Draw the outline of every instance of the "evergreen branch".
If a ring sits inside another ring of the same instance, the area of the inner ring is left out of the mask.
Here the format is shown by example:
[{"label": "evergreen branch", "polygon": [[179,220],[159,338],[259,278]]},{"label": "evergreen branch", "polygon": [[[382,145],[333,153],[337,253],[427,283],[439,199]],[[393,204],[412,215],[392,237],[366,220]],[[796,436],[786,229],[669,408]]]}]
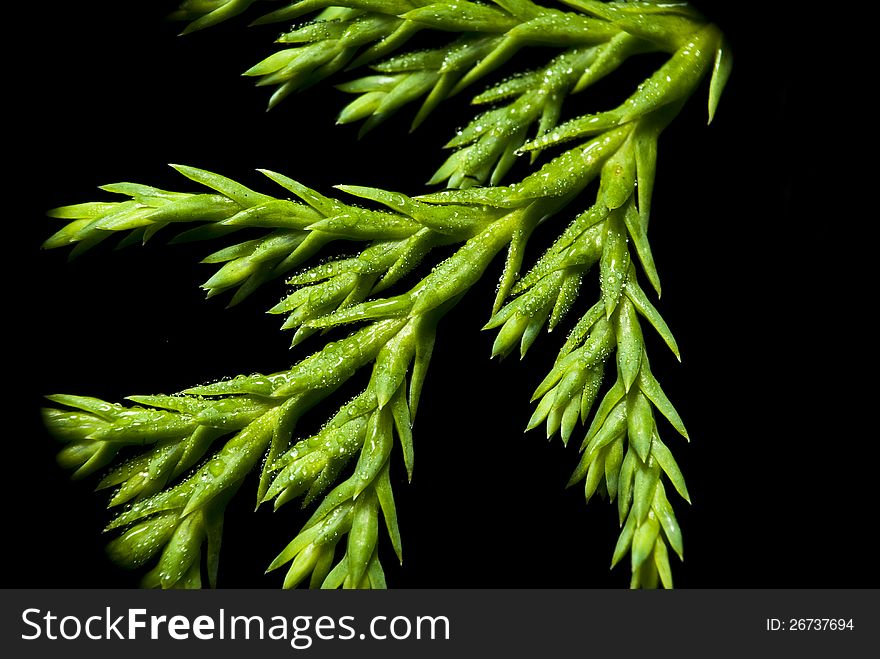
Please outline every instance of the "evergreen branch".
[{"label": "evergreen branch", "polygon": [[[657,139],[705,71],[712,52],[704,41],[718,37],[705,29],[687,42],[658,73],[668,82],[662,94],[652,88],[653,77],[644,85],[646,102],[640,102],[639,92],[621,106],[613,122],[606,122],[595,132],[636,120],[632,130],[603,164],[596,205],[580,215],[510,292],[516,297],[493,316],[486,328],[501,327],[493,347],[493,356],[507,354],[518,341],[523,356],[548,318],[551,330],[572,307],[584,273],[598,262],[602,299],[581,318],[561,351],[554,367],[536,390],[534,400],[541,399],[526,429],[546,423],[548,439],[558,431],[566,444],[579,420],[585,424],[600,388],[607,359],[616,352],[617,379],[598,407],[580,449],[583,455],[568,485],[583,481],[587,502],[598,491],[612,501],[617,498],[622,531],[612,560],[614,566],[630,551],[633,587],[673,586],[666,545],[683,557],[682,536],[660,477],[662,471],[689,502],[684,480],[669,450],[660,440],[652,409],[657,408],[686,439],[688,435],[679,417],[650,371],[638,318],[639,314],[651,323],[678,358],[678,347],[667,325],[638,284],[628,242],[634,246],[646,274],[659,294],[660,286],[647,235],[648,213],[655,163]],[[563,135],[582,136],[585,131],[567,131],[563,127],[549,139],[560,141]],[[576,120],[580,127],[590,123]]]},{"label": "evergreen branch", "polygon": [[[480,137],[491,141],[508,139],[512,134],[519,137],[515,147],[505,152],[508,161],[525,140],[519,134],[540,116],[539,135],[556,124],[564,98],[572,91],[581,91],[614,70],[631,55],[656,49],[652,44],[633,37],[609,24],[597,26],[582,16],[533,6],[539,14],[509,30],[501,37],[482,34],[465,34],[446,47],[401,55],[373,66],[381,75],[370,76],[337,86],[341,90],[362,95],[340,112],[339,123],[347,123],[367,118],[362,132],[375,126],[405,104],[427,95],[412,124],[414,130],[442,100],[456,94],[502,65],[523,46],[534,45],[572,46],[542,70],[507,81],[475,98],[474,103],[485,103],[516,95],[521,97],[508,108],[499,108],[476,120],[447,146],[459,146]],[[499,125],[500,135],[490,138],[488,133],[481,135],[482,126]],[[494,177],[493,184],[499,183],[505,167]]]},{"label": "evergreen branch", "polygon": [[[395,52],[420,30],[427,29],[460,33],[461,37],[443,48],[408,54],[372,67],[385,74],[343,84],[340,89],[363,95],[341,111],[340,124],[368,118],[361,132],[370,130],[407,103],[427,95],[411,127],[416,128],[442,100],[457,93],[503,64],[523,46],[579,47],[605,45],[592,55],[596,62],[583,69],[573,90],[578,92],[613,70],[631,54],[653,50],[678,51],[703,23],[702,17],[686,4],[621,3],[573,0],[564,2],[580,12],[565,11],[535,4],[529,0],[494,0],[491,6],[466,0],[452,3],[423,0],[299,0],[263,16],[255,24],[286,21],[317,12],[312,20],[281,35],[277,42],[298,45],[277,51],[246,71],[245,75],[260,77],[258,85],[277,86],[269,101],[270,109],[293,91],[303,90],[340,71],[356,68]],[[187,0],[171,18],[191,21],[185,32],[207,27],[245,11],[256,0]],[[728,49],[722,49],[716,66],[722,70],[717,93],[710,94],[710,118],[729,70]],[[551,117],[553,110],[548,108],[545,121]],[[528,126],[534,118],[521,121]]]},{"label": "evergreen branch", "polygon": [[[396,195],[410,214],[372,210],[354,206],[326,197],[280,174],[263,170],[265,175],[301,199],[303,203],[263,195],[219,175],[191,167],[175,165],[175,169],[191,179],[211,189],[213,193],[193,194],[167,191],[139,184],[123,183],[100,186],[105,191],[132,197],[124,202],[90,202],[52,209],[49,216],[70,221],[43,244],[46,249],[74,246],[70,256],[76,256],[102,242],[116,233],[129,232],[120,245],[146,241],[168,225],[200,225],[179,233],[172,242],[221,238],[246,228],[269,230],[263,237],[233,244],[204,258],[202,263],[222,263],[222,267],[202,285],[210,297],[226,290],[238,288],[231,304],[239,302],[266,281],[285,275],[330,242],[341,239],[377,241],[375,248],[362,255],[358,263],[365,269],[376,259],[397,257],[388,264],[392,270],[380,284],[383,289],[406,273],[405,263],[412,263],[411,254],[468,234],[497,214],[474,208],[453,218],[451,210],[441,214],[402,195]],[[369,194],[367,189],[352,187],[354,194]],[[383,202],[391,194],[377,191],[383,195],[377,201]]]},{"label": "evergreen branch", "polygon": [[[124,464],[103,479],[98,488],[118,486],[111,507],[135,499],[135,504],[117,516],[107,529],[126,529],[107,547],[111,557],[125,567],[140,567],[161,551],[156,568],[145,577],[145,586],[197,587],[202,583],[198,566],[201,545],[208,540],[208,566],[217,564],[224,505],[266,454],[257,499],[263,501],[278,457],[288,445],[296,421],[308,408],[331,393],[363,365],[378,358],[374,372],[380,373],[387,360],[382,350],[407,324],[402,321],[387,321],[374,324],[308,358],[289,371],[269,376],[248,376],[191,389],[174,396],[135,396],[130,399],[150,407],[126,408],[91,399],[67,396],[50,397],[53,402],[80,410],[76,413],[52,408],[44,416],[50,429],[69,444],[61,454],[69,467],[78,458],[81,462],[80,475],[99,466],[94,455],[128,445],[156,444],[152,450]],[[326,442],[309,451],[306,463],[297,463],[299,480],[309,488],[308,502],[321,493],[355,452],[363,450],[355,477],[359,486],[352,498],[371,488],[391,449],[390,432],[384,432],[381,453],[376,450],[379,429],[370,436],[350,434],[340,453],[321,454]],[[193,473],[164,491],[159,491],[204,456],[218,437],[235,433]],[[321,440],[339,425],[340,415],[357,425],[364,395],[351,403],[322,432]],[[315,442],[304,441],[285,454],[287,460]],[[425,338],[409,331],[412,342],[424,346]],[[209,581],[215,584],[216,568],[209,567]],[[352,357],[340,367],[339,353]],[[411,441],[405,454],[412,456]],[[291,497],[289,489],[281,502]],[[277,486],[268,497],[279,493]],[[373,408],[378,400],[372,393]]]},{"label": "evergreen branch", "polygon": [[[356,449],[361,428],[365,438],[354,475],[331,492],[316,514],[273,566],[294,560],[285,583],[293,586],[310,574],[322,575],[334,545],[314,541],[333,509],[333,536],[351,520],[347,552],[335,575],[348,574],[339,583],[353,587],[381,581],[374,558],[377,505],[357,502],[358,495],[380,503],[387,522],[392,525],[390,493],[376,480],[388,459],[392,418],[404,447],[408,470],[412,469],[412,452],[407,421],[413,418],[433,344],[436,321],[475,283],[501,249],[560,205],[547,188],[534,199],[510,197],[504,210],[468,209],[468,205],[429,206],[399,195],[366,189],[348,188],[409,212],[414,220],[432,224],[412,231],[407,241],[420,231],[441,229],[464,244],[403,296],[373,300],[309,318],[306,326],[326,327],[363,320],[369,323],[340,341],[330,343],[289,370],[267,376],[252,375],[188,389],[177,396],[138,396],[131,399],[150,407],[128,408],[79,397],[55,396],[53,402],[81,411],[47,410],[45,420],[50,429],[69,443],[61,460],[84,475],[104,465],[124,445],[157,444],[152,450],[103,480],[102,487],[119,486],[111,505],[142,498],[113,522],[112,528],[135,524],[111,545],[111,556],[124,565],[140,566],[161,550],[163,555],[145,583],[168,586],[201,584],[193,562],[204,539],[210,537],[206,520],[221,517],[223,503],[269,450],[258,493],[260,501],[278,496],[277,506],[307,490],[309,502],[329,485]],[[281,461],[276,460],[289,441],[292,425],[307,408],[329,395],[365,365],[374,363],[369,388],[352,404],[363,412],[353,415],[350,405],[327,426],[319,437],[296,445]],[[618,129],[616,139],[604,138],[593,159],[582,158],[575,176],[570,172],[569,195],[585,187],[601,168],[598,152],[609,154],[626,135]],[[338,203],[274,173],[270,175],[324,212],[341,209]],[[203,455],[214,440],[231,431],[237,433],[190,477],[164,491],[160,491]],[[312,281],[334,272],[330,262],[319,271],[304,271],[296,281]],[[369,235],[370,210],[355,239]],[[409,364],[413,364],[407,402],[403,395]],[[219,181],[242,202],[241,189]],[[363,251],[360,261],[369,263],[374,244]],[[317,448],[302,461],[299,456],[307,446]],[[331,434],[333,454],[323,453]],[[346,425],[354,418],[365,417],[353,427]],[[349,272],[340,267],[336,278]]]},{"label": "evergreen branch", "polygon": [[[460,37],[444,47],[406,54],[372,67],[386,75],[372,76],[340,86],[344,90],[363,95],[344,109],[339,118],[341,124],[368,118],[361,132],[368,131],[410,101],[426,97],[411,127],[416,128],[442,100],[459,92],[507,62],[520,49],[527,46],[583,48],[602,44],[606,47],[594,53],[596,65],[582,70],[574,90],[581,90],[618,66],[630,54],[658,49],[673,52],[680,47],[683,35],[690,35],[702,20],[691,12],[670,10],[659,12],[648,3],[642,11],[634,11],[633,6],[586,14],[537,5],[528,0],[497,0],[491,5],[465,1],[452,3],[423,0],[301,0],[262,17],[257,23],[283,21],[318,12],[313,19],[279,36],[278,43],[296,45],[279,50],[246,71],[245,75],[259,77],[258,86],[277,86],[269,101],[270,109],[293,91],[303,90],[340,71],[359,67],[395,52],[421,29],[460,33]],[[212,10],[202,15],[193,7],[177,13],[178,18],[200,17],[189,27],[194,30],[243,11],[250,3],[229,2],[215,8],[216,3],[188,3]],[[657,23],[666,25],[658,31]]]},{"label": "evergreen branch", "polygon": [[[548,438],[559,431],[566,444],[579,422],[589,424],[570,485],[583,480],[587,501],[597,492],[617,500],[621,531],[611,566],[630,553],[633,587],[672,586],[668,547],[683,556],[682,536],[664,488],[669,484],[689,502],[683,476],[659,434],[655,409],[686,439],[683,422],[649,369],[639,317],[648,321],[678,358],[678,344],[637,280],[635,260],[659,296],[660,282],[647,236],[659,136],[711,68],[708,117],[712,118],[730,69],[729,52],[718,31],[685,5],[567,0],[580,14],[542,7],[527,0],[496,0],[494,4],[411,3],[407,0],[305,0],[284,6],[259,21],[287,20],[319,10],[314,20],[283,35],[282,42],[304,44],[275,54],[248,72],[277,87],[272,103],[329,75],[390,53],[421,28],[462,33],[450,46],[398,56],[373,66],[379,73],[341,86],[359,97],[340,114],[340,123],[364,119],[367,130],[409,102],[426,95],[417,124],[439,103],[505,63],[522,45],[549,45],[563,49],[543,68],[489,87],[475,103],[509,102],[475,119],[447,145],[457,149],[431,180],[453,188],[416,197],[358,185],[338,188],[379,208],[348,205],[274,172],[262,172],[300,201],[261,194],[214,173],[176,165],[179,172],[211,191],[183,194],[125,182],[102,188],[131,199],[62,207],[49,214],[70,222],[45,242],[48,248],[74,245],[73,256],[119,232],[129,232],[122,244],[147,240],[169,224],[197,225],[177,235],[176,241],[220,238],[245,229],[265,232],[260,237],[226,246],[203,260],[223,266],[203,285],[209,296],[236,287],[233,304],[272,278],[287,275],[336,239],[366,243],[357,255],[304,268],[287,280],[295,288],[269,312],[287,315],[283,329],[295,329],[293,345],[321,330],[356,323],[359,327],[282,372],[244,376],[188,389],[173,396],[132,396],[133,408],[80,396],[52,396],[45,423],[66,444],[58,459],[82,477],[101,469],[130,447],[149,446],[145,452],[105,475],[98,488],[117,488],[109,506],[131,503],[107,528],[122,531],[108,549],[116,562],[136,568],[159,556],[144,584],[165,587],[200,587],[203,548],[209,584],[216,584],[224,508],[250,472],[259,471],[256,502],[280,505],[300,496],[306,506],[323,497],[311,517],[269,568],[289,565],[284,587],[385,587],[377,546],[380,511],[398,560],[403,554],[389,472],[389,459],[396,437],[410,478],[413,470],[413,423],[440,319],[480,278],[500,251],[508,252],[488,328],[499,328],[492,355],[506,356],[518,345],[523,357],[546,324],[551,331],[574,309],[585,274],[598,263],[601,298],[578,321],[532,400],[539,401],[527,428],[546,423]],[[563,100],[612,72],[632,55],[657,50],[671,55],[619,108],[558,123]],[[568,207],[598,177],[597,201],[577,217],[523,276],[519,275],[534,227]],[[295,425],[311,407],[329,397],[366,366],[373,367],[367,386],[313,436],[294,441]],[[176,17],[193,21],[186,30],[200,29],[243,11],[253,2],[186,1]],[[499,184],[518,153],[536,153],[573,140],[582,141],[511,186]],[[438,246],[456,246],[455,252],[403,293],[382,298]],[[615,355],[616,380],[590,417],[611,355]]]}]

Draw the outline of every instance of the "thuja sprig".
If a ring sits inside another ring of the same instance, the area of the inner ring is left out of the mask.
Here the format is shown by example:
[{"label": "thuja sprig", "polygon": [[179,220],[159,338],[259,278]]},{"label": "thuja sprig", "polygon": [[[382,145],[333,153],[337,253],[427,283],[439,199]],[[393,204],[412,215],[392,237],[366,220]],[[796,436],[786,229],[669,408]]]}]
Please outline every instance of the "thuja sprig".
[{"label": "thuja sprig", "polygon": [[[433,177],[453,189],[412,197],[375,188],[337,186],[371,208],[349,204],[274,172],[262,172],[284,189],[284,198],[263,194],[214,173],[177,165],[179,172],[208,190],[184,194],[126,182],[103,188],[130,199],[65,206],[50,213],[70,222],[47,241],[45,247],[73,246],[74,255],[119,232],[127,243],[146,241],[165,228],[185,228],[174,240],[223,240],[244,229],[263,235],[226,246],[204,260],[223,266],[203,285],[209,296],[234,288],[233,304],[273,278],[287,275],[293,290],[269,311],[286,317],[283,328],[294,330],[294,345],[325,329],[354,325],[352,332],[278,373],[241,376],[166,396],[130,396],[131,407],[79,396],[52,396],[45,422],[67,444],[58,458],[83,477],[138,447],[150,448],[107,473],[98,487],[116,489],[109,505],[130,505],[108,527],[121,533],[109,546],[112,558],[132,568],[156,561],[144,584],[165,587],[199,587],[203,550],[208,582],[216,583],[224,507],[251,472],[258,472],[257,504],[318,503],[311,517],[269,567],[288,566],[285,587],[385,587],[379,554],[380,516],[399,560],[403,551],[390,477],[390,457],[397,443],[410,478],[414,459],[412,428],[439,321],[480,278],[500,251],[508,252],[488,328],[499,328],[492,355],[525,354],[546,325],[553,330],[576,308],[583,279],[598,265],[601,299],[580,317],[533,398],[539,403],[527,427],[546,424],[548,437],[558,432],[567,443],[580,423],[588,426],[571,484],[583,481],[587,501],[597,492],[617,502],[622,531],[611,564],[630,554],[633,586],[673,585],[667,547],[681,556],[684,544],[665,486],[689,499],[682,475],[661,436],[655,410],[687,439],[682,422],[651,372],[639,322],[645,318],[678,357],[678,344],[638,281],[636,262],[659,296],[661,283],[647,237],[658,137],[710,69],[709,112],[711,120],[731,65],[719,31],[685,5],[569,1],[575,12],[542,7],[525,0],[497,0],[494,4],[359,0],[355,3],[308,0],[284,5],[260,21],[286,20],[320,10],[314,20],[284,34],[282,42],[302,44],[275,54],[251,71],[277,87],[275,101],[341,69],[374,60],[393,51],[420,28],[461,33],[448,47],[397,56],[374,65],[379,74],[345,84],[342,89],[360,95],[339,117],[342,122],[364,119],[367,129],[412,100],[425,97],[416,124],[441,101],[495,70],[524,45],[539,44],[563,48],[544,68],[502,81],[476,97],[477,103],[501,103],[461,130],[448,146],[458,148]],[[630,56],[649,51],[669,52],[669,59],[617,108],[560,122],[563,99],[609,74]],[[574,217],[552,246],[522,275],[526,249],[535,226],[567,210],[598,177],[597,201]],[[296,439],[300,418],[369,366],[371,372],[362,391],[310,437]],[[196,30],[245,10],[252,2],[185,2],[178,14]],[[539,153],[567,142],[575,144],[514,184],[499,185],[517,155]],[[403,292],[383,297],[439,246],[455,247],[453,253]],[[357,255],[308,266],[308,261],[334,239],[365,243]],[[591,416],[606,372],[613,368],[617,377]]]},{"label": "thuja sprig", "polygon": [[[110,505],[137,500],[110,525],[112,529],[129,527],[111,546],[111,555],[122,564],[138,567],[162,550],[158,566],[146,583],[168,586],[196,584],[197,549],[208,535],[204,522],[187,522],[191,515],[223,517],[217,509],[267,453],[257,498],[278,496],[280,504],[306,491],[310,501],[328,486],[358,448],[361,452],[352,476],[332,491],[312,519],[272,566],[293,561],[285,584],[294,585],[317,569],[320,576],[351,514],[352,524],[341,566],[309,583],[360,586],[381,584],[381,568],[374,563],[376,518],[380,508],[391,529],[396,529],[387,488],[377,481],[390,455],[392,424],[400,437],[406,464],[412,468],[411,424],[432,349],[436,321],[473,285],[499,251],[560,206],[559,200],[545,193],[533,199],[504,190],[507,208],[468,203],[431,205],[400,195],[363,188],[347,188],[351,192],[385,202],[392,212],[347,207],[277,174],[271,175],[317,210],[341,212],[312,224],[308,238],[326,240],[325,229],[358,241],[375,236],[357,264],[346,258],[302,273],[295,281],[319,280],[305,285],[311,297],[330,278],[365,269],[363,263],[374,263],[371,281],[381,284],[381,259],[368,258],[379,244],[394,254],[394,242],[408,243],[423,230],[438,234],[437,242],[459,242],[463,245],[406,293],[339,307],[306,320],[303,327],[324,328],[361,321],[368,323],[344,339],[330,343],[289,370],[265,376],[251,375],[189,389],[176,396],[132,397],[142,407],[126,408],[79,397],[55,396],[51,401],[78,411],[47,409],[45,421],[67,444],[63,462],[86,473],[104,465],[122,446],[156,444],[155,448],[105,479],[102,485],[119,487]],[[367,364],[374,364],[370,383],[356,404],[349,405],[318,435],[286,452],[296,420],[312,405],[329,395]],[[576,173],[569,172],[567,199],[599,173],[602,161],[624,138],[624,128],[596,142],[596,158],[582,160]],[[103,206],[106,215],[74,221],[50,240],[49,246],[59,245],[58,235],[76,236],[128,226],[104,223],[100,229],[89,225],[119,214],[118,205]],[[241,188],[221,177],[187,167],[183,173],[213,187],[235,190],[239,205],[266,199],[256,194],[241,196]],[[170,489],[155,493],[207,451],[210,444],[232,431],[232,437],[192,475]],[[334,533],[312,537],[333,511]],[[363,508],[356,501],[364,493],[382,505]],[[544,178],[540,171],[522,182],[529,190]],[[406,220],[413,224],[389,237],[388,226],[405,226]],[[222,195],[213,202],[231,207],[233,198]],[[200,211],[193,209],[182,217],[197,222]],[[293,221],[281,211],[272,225]],[[126,213],[136,211],[136,203],[121,202]],[[202,453],[189,452],[183,443],[195,443]],[[297,205],[288,208],[294,218],[303,214]],[[386,259],[385,277],[394,265],[393,259]],[[72,213],[64,209],[54,214],[69,217]],[[96,205],[74,207],[96,209]]]},{"label": "thuja sprig", "polygon": [[[369,64],[378,74],[339,85],[341,90],[361,95],[340,113],[339,122],[346,123],[366,119],[361,132],[368,131],[408,103],[425,98],[412,124],[416,128],[442,100],[458,93],[506,63],[518,50],[529,46],[556,47],[577,58],[566,62],[563,71],[575,78],[542,85],[540,74],[501,87],[511,94],[530,91],[551,96],[549,100],[531,97],[540,107],[531,108],[528,99],[503,112],[508,121],[526,126],[534,121],[534,111],[541,115],[541,128],[546,129],[558,119],[560,102],[570,93],[582,91],[618,68],[629,56],[651,51],[675,52],[705,21],[685,3],[606,3],[589,0],[564,2],[578,11],[538,5],[529,0],[495,0],[490,4],[460,0],[453,2],[425,0],[299,0],[256,18],[255,24],[284,22],[312,14],[313,18],[283,33],[276,42],[287,45],[244,72],[259,78],[258,85],[276,87],[268,103],[271,108],[293,92],[303,90],[332,75]],[[184,3],[172,17],[192,21],[185,32],[203,28],[244,12],[255,0],[194,1]],[[422,29],[459,34],[443,47],[406,53],[380,62],[376,61],[397,51]],[[496,98],[508,95],[498,89]]]},{"label": "thuja sprig", "polygon": [[[663,472],[681,495],[689,501],[684,480],[668,448],[661,442],[652,409],[657,409],[687,439],[681,419],[651,373],[638,317],[648,320],[679,359],[679,348],[667,325],[638,284],[631,244],[647,276],[659,295],[660,283],[647,236],[651,192],[654,176],[657,137],[680,107],[651,104],[653,109],[635,118],[628,136],[603,165],[596,204],[578,217],[528,272],[510,289],[514,299],[497,312],[486,328],[501,326],[492,353],[506,355],[518,342],[523,356],[545,323],[552,329],[574,304],[585,272],[598,264],[601,298],[576,324],[551,371],[535,391],[534,399],[540,401],[526,429],[545,423],[548,438],[559,431],[566,444],[579,422],[587,423],[611,355],[616,354],[616,381],[599,404],[580,448],[583,456],[568,485],[583,481],[587,502],[597,491],[618,503],[622,530],[611,565],[617,564],[630,550],[633,587],[673,586],[667,544],[683,557],[682,535],[660,477]],[[696,52],[695,42],[685,44],[683,52]],[[628,100],[623,107],[636,106]]]}]

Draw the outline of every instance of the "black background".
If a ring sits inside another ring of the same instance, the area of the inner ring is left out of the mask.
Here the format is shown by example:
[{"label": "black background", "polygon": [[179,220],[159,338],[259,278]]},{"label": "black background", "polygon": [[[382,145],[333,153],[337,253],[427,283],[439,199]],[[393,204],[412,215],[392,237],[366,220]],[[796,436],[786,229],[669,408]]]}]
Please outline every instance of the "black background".
[{"label": "black background", "polygon": [[[36,2],[9,20],[22,45],[6,55],[10,71],[6,201],[7,296],[16,311],[4,320],[9,330],[3,473],[6,489],[7,585],[23,587],[136,586],[139,576],[113,567],[103,554],[106,494],[91,492],[95,480],[72,483],[53,460],[58,446],[42,428],[38,412],[43,393],[80,393],[117,401],[128,394],[170,392],[229,374],[278,371],[316,347],[309,343],[290,354],[278,318],[263,314],[284,288],[270,285],[236,308],[224,310],[228,295],[205,301],[198,287],[215,268],[197,263],[213,246],[166,246],[160,236],[150,245],[115,251],[104,246],[70,264],[63,251],[41,252],[38,246],[59,224],[43,215],[54,206],[102,198],[95,186],[124,179],[185,191],[194,187],[164,164],[175,161],[216,171],[270,194],[282,192],[254,171],[257,167],[278,170],[325,192],[335,183],[371,185],[417,194],[443,157],[439,147],[472,115],[465,98],[451,99],[413,135],[406,132],[413,107],[358,142],[356,127],[333,125],[346,96],[328,84],[292,97],[266,114],[267,92],[238,74],[271,52],[278,27],[247,28],[241,19],[181,39],[164,17],[176,2]],[[862,459],[835,417],[834,392],[844,385],[822,369],[832,301],[805,276],[821,268],[820,254],[806,253],[803,236],[821,233],[813,183],[821,166],[811,161],[797,108],[805,97],[793,70],[807,66],[821,77],[821,58],[802,48],[804,16],[777,4],[772,11],[742,3],[706,3],[733,43],[736,66],[713,126],[706,127],[705,86],[662,138],[650,237],[665,291],[659,307],[677,337],[684,360],[680,366],[652,335],[648,343],[653,369],[690,429],[692,444],[664,433],[685,474],[694,504],[674,501],[685,536],[685,564],[673,564],[677,587],[858,587],[878,583],[859,555],[863,507],[851,465]],[[607,569],[617,534],[616,509],[597,499],[585,507],[580,489],[563,487],[577,460],[576,446],[544,441],[541,429],[523,435],[531,392],[551,364],[565,331],[541,336],[526,360],[489,361],[494,333],[478,330],[487,318],[500,263],[442,323],[417,422],[415,479],[407,486],[398,455],[394,478],[406,564],[397,568],[386,542],[384,562],[391,587],[615,587],[628,585],[628,568]],[[255,512],[245,486],[227,513],[220,586],[277,587],[281,575],[262,575],[265,567],[306,518],[295,506]],[[569,113],[614,105],[658,62],[646,59],[612,82],[578,97]],[[551,226],[535,235],[533,254],[553,239]],[[548,56],[533,52],[517,59],[526,65]]]}]

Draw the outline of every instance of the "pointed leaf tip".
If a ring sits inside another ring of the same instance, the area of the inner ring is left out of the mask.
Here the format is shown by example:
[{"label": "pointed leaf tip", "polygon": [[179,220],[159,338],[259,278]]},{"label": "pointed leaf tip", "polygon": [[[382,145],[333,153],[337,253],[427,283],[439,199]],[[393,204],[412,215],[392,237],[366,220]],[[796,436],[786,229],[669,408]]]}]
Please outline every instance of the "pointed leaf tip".
[{"label": "pointed leaf tip", "polygon": [[727,83],[732,70],[732,53],[729,45],[726,41],[722,39],[717,49],[710,84],[708,100],[708,123],[711,124],[713,120],[723,91]]}]

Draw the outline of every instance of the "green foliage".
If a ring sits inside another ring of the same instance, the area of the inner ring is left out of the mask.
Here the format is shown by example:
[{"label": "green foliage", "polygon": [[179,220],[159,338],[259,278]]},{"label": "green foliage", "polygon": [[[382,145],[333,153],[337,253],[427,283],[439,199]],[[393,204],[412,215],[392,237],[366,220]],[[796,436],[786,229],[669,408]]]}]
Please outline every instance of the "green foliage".
[{"label": "green foliage", "polygon": [[[304,0],[278,7],[257,23],[315,17],[280,36],[283,48],[247,71],[275,89],[269,105],[342,70],[371,63],[373,73],[338,86],[357,97],[339,113],[340,123],[362,121],[366,131],[410,102],[421,100],[414,127],[442,102],[498,69],[520,48],[537,45],[558,50],[544,67],[496,82],[473,98],[476,105],[491,105],[446,144],[453,151],[430,181],[448,189],[415,197],[373,188],[339,186],[356,204],[327,196],[276,172],[262,172],[279,187],[273,195],[252,190],[220,175],[190,167],[175,166],[199,191],[172,192],[127,182],[102,187],[124,200],[83,203],[50,211],[67,223],[44,244],[81,252],[118,233],[129,244],[176,230],[175,241],[220,240],[226,245],[203,259],[219,268],[203,285],[209,296],[231,291],[234,305],[268,281],[286,276],[292,291],[268,312],[283,316],[294,346],[325,329],[354,324],[348,336],[325,344],[286,371],[241,376],[168,395],[130,397],[128,407],[83,396],[52,395],[44,420],[65,445],[58,460],[81,478],[106,468],[124,447],[142,447],[142,453],[108,470],[97,487],[115,488],[110,507],[128,504],[108,526],[120,532],[108,548],[113,559],[125,566],[155,565],[143,580],[147,586],[200,587],[202,551],[206,552],[207,582],[216,584],[224,508],[251,472],[259,473],[256,502],[276,507],[300,497],[315,512],[268,568],[288,567],[283,586],[382,588],[386,583],[377,551],[383,526],[400,561],[402,544],[389,474],[391,454],[399,444],[410,479],[414,458],[412,427],[440,319],[482,276],[500,251],[507,257],[488,329],[498,329],[492,355],[525,354],[544,328],[553,329],[578,307],[582,284],[591,269],[598,271],[600,297],[580,316],[535,395],[536,408],[528,424],[569,441],[581,424],[587,425],[570,485],[582,483],[587,501],[597,493],[617,504],[621,531],[611,565],[630,555],[633,587],[673,586],[668,549],[683,557],[682,535],[667,493],[667,484],[689,502],[683,476],[659,432],[658,413],[687,440],[684,424],[651,372],[642,331],[644,319],[679,358],[679,345],[639,282],[637,267],[659,296],[659,277],[647,236],[659,136],[710,70],[709,119],[730,71],[730,54],[718,30],[687,5],[566,0],[569,11],[526,1],[432,3],[415,0]],[[614,72],[628,58],[648,52],[668,53],[668,59],[619,106],[559,123],[565,100]],[[366,386],[313,435],[295,439],[301,417],[366,367],[371,369]],[[186,0],[174,17],[190,21],[186,32],[207,27],[247,10],[254,0]],[[523,271],[524,254],[535,226],[559,215],[574,217],[533,267]],[[569,147],[514,184],[500,184],[519,155],[538,155],[565,142]],[[402,293],[383,296],[440,246],[454,246],[454,252]],[[387,57],[422,29],[455,33],[446,46]],[[308,265],[331,241],[363,242],[358,255]],[[595,202],[579,213],[583,192],[598,179]],[[263,234],[237,243],[234,234],[246,228]]]}]

